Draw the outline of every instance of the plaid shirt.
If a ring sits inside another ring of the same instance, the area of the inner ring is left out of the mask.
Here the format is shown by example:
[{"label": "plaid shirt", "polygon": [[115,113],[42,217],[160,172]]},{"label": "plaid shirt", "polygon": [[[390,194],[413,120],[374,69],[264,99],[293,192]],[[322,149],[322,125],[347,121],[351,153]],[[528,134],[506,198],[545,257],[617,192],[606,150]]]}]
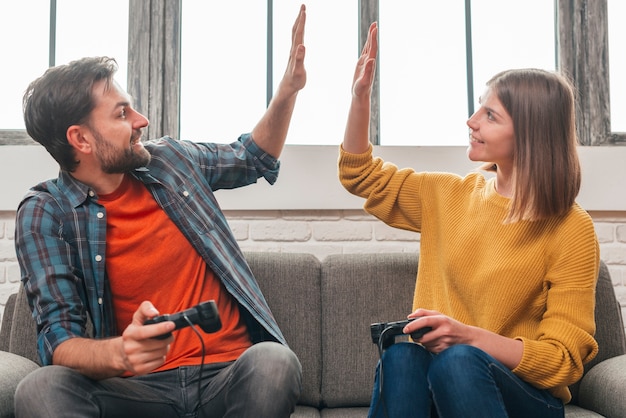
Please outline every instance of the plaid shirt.
[{"label": "plaid shirt", "polygon": [[[17,213],[15,241],[22,279],[37,326],[39,354],[44,365],[51,364],[53,351],[61,343],[73,337],[90,337],[87,329],[88,317],[93,324],[93,338],[103,338],[117,335],[106,271],[106,212],[92,189],[62,170],[58,178],[44,182],[32,188],[20,204]],[[178,141],[166,137],[144,144],[153,157],[149,165],[131,174],[144,183],[155,199],[241,306],[253,342],[271,339],[285,344],[284,338],[274,318],[213,194],[214,190],[235,188],[254,183],[262,176],[271,184],[275,182],[279,169],[279,162],[259,148],[247,133],[231,144],[206,144]]]}]

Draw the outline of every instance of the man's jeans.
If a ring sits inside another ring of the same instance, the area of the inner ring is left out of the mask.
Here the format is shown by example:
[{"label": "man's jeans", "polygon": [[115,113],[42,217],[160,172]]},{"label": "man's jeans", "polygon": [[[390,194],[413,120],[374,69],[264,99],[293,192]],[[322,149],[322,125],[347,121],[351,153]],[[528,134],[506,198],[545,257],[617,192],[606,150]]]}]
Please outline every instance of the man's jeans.
[{"label": "man's jeans", "polygon": [[[403,342],[392,345],[383,353],[381,378],[381,362],[378,364],[369,415],[370,418],[399,418],[422,417],[457,418],[476,417],[484,418],[497,417],[513,417],[526,418],[531,417],[564,418],[564,409],[562,401],[554,397],[548,391],[538,389],[520,379],[498,361],[481,350],[467,345],[455,345],[435,356],[419,344]],[[382,394],[378,393],[382,383]]]},{"label": "man's jeans", "polygon": [[198,381],[200,366],[186,367],[129,378],[112,378],[99,381],[92,380],[71,369],[60,366],[43,367],[28,375],[18,386],[15,397],[16,417],[157,417],[161,418],[178,417],[248,417],[287,418],[293,411],[301,390],[301,365],[293,352],[281,344],[269,342],[255,344],[247,350],[234,362],[205,365],[202,371],[201,396],[198,392]]}]

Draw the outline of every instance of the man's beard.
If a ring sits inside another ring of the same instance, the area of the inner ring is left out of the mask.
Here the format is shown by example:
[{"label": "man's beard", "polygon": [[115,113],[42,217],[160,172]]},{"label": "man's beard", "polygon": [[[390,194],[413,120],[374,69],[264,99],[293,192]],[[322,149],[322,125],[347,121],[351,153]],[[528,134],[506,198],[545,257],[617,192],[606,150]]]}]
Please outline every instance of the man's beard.
[{"label": "man's beard", "polygon": [[128,148],[121,150],[116,149],[110,142],[106,141],[102,135],[96,129],[91,129],[97,144],[96,157],[100,160],[102,171],[109,174],[126,173],[138,168],[147,166],[151,159],[150,153],[144,148],[140,148],[141,152],[134,152],[132,144],[141,137],[141,131],[136,130],[130,139]]}]

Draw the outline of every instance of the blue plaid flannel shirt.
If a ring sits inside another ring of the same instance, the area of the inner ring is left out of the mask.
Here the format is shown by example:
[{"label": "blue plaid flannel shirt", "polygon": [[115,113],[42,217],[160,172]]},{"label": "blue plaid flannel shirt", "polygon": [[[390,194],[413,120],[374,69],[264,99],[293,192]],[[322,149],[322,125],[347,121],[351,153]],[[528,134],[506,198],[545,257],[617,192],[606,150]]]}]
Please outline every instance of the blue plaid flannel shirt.
[{"label": "blue plaid flannel shirt", "polygon": [[[61,343],[73,337],[89,337],[86,324],[88,315],[93,324],[93,338],[104,338],[117,335],[105,267],[106,225],[106,212],[92,189],[62,171],[58,178],[41,183],[30,190],[18,207],[16,225],[15,243],[23,282],[37,327],[38,351],[44,365],[51,364],[53,351]],[[146,142],[145,146],[153,156],[148,167],[135,170],[132,174],[144,183],[155,199],[186,237],[240,305],[253,342],[272,340],[287,344],[232,233],[213,193],[220,189],[230,189],[254,183],[262,176],[273,185],[279,172],[279,162],[257,146],[248,133],[231,144],[215,144],[178,141],[168,137]]]}]

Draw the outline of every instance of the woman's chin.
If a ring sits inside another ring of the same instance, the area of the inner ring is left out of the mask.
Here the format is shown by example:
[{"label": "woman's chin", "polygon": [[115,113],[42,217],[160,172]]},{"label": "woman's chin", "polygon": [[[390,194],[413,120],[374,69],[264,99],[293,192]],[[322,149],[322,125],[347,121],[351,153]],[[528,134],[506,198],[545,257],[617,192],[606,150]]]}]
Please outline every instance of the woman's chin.
[{"label": "woman's chin", "polygon": [[467,156],[469,160],[474,162],[483,161],[479,156],[479,154],[473,149],[471,145],[470,145],[467,150]]}]

